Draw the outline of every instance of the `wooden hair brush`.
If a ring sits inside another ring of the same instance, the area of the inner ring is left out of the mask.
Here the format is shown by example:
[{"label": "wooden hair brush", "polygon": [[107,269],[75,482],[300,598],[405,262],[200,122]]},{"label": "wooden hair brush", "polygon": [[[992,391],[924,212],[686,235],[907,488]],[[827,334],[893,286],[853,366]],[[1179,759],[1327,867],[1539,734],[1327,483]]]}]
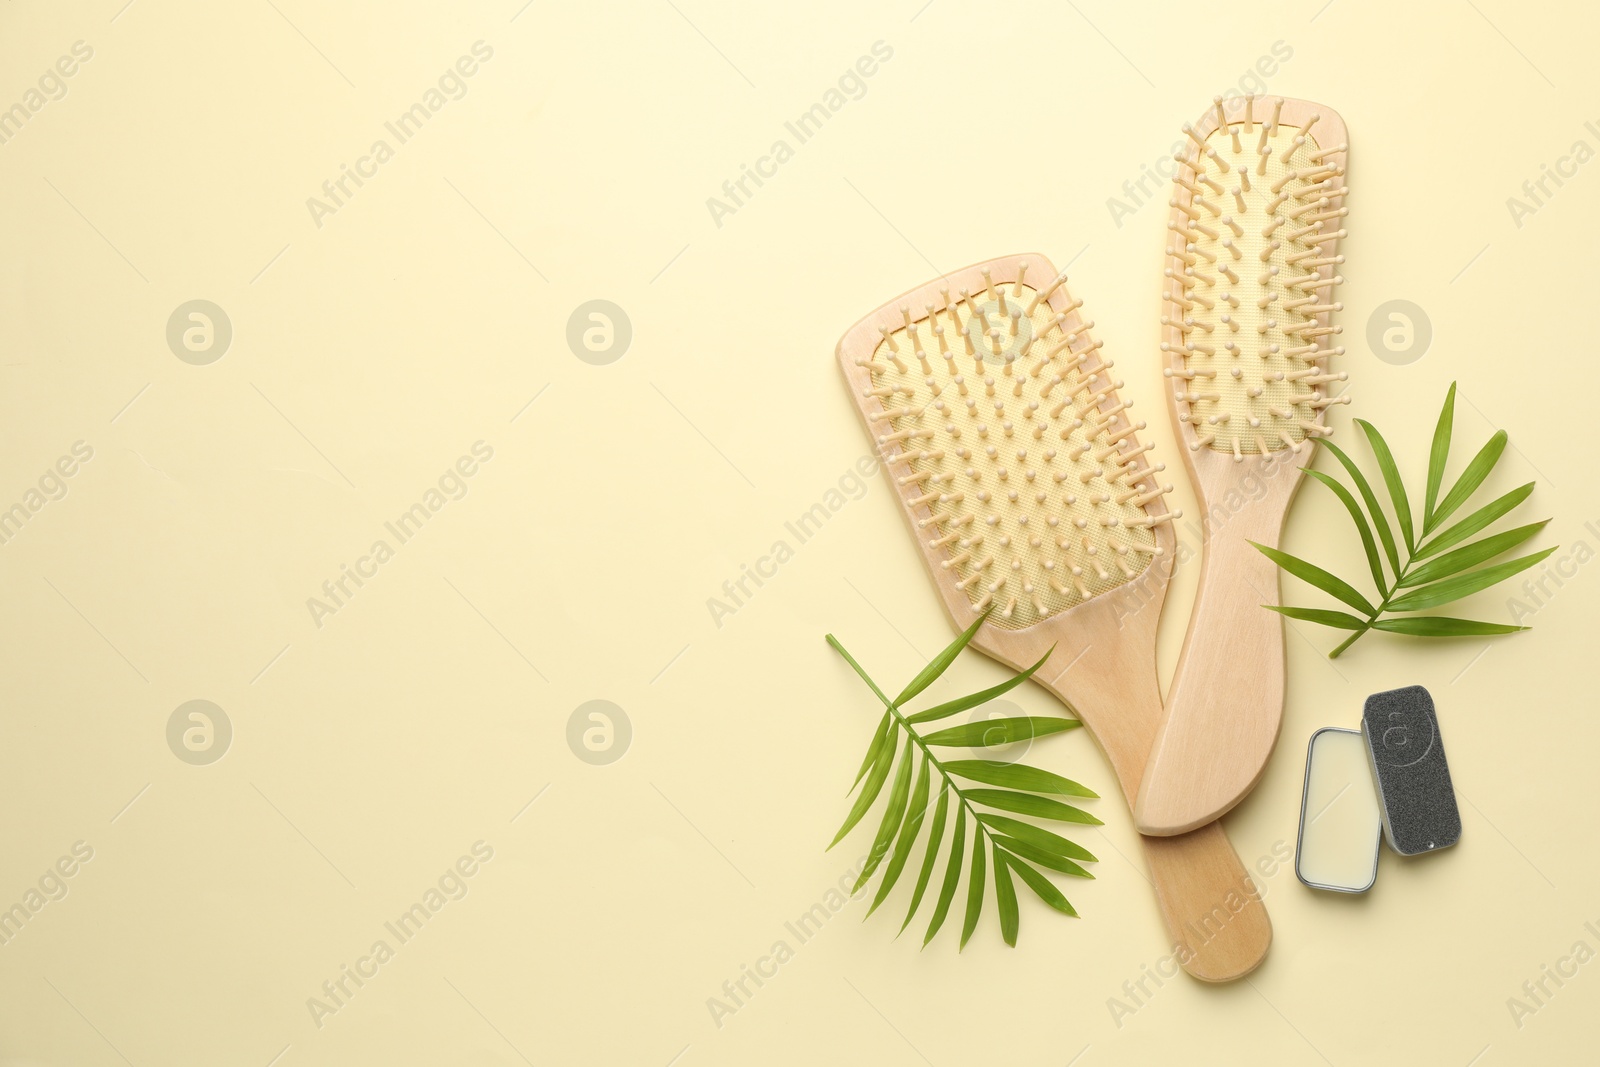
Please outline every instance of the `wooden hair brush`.
[{"label": "wooden hair brush", "polygon": [[[962,631],[985,610],[991,613],[971,645],[1019,670],[1055,650],[1033,678],[1070,707],[1103,747],[1130,806],[1135,798],[1161,712],[1153,645],[1174,547],[1171,519],[1152,465],[1109,368],[1075,301],[1044,256],[1009,256],[963,269],[906,294],[862,319],[843,336],[837,351],[851,395],[895,489],[922,557],[955,628]],[[1226,981],[1246,974],[1262,960],[1271,940],[1271,925],[1254,887],[1219,825],[1208,825],[1180,837],[1142,838],[1151,882],[1171,941],[1185,970],[1206,981]]]},{"label": "wooden hair brush", "polygon": [[1332,300],[1344,216],[1346,131],[1337,113],[1303,101],[1244,97],[1230,117],[1219,96],[1200,123],[1184,126],[1190,148],[1178,156],[1167,251],[1163,318],[1165,374],[1173,386],[1167,397],[1202,512],[1205,535],[1204,559],[1187,636],[1135,808],[1136,825],[1145,834],[1176,835],[1213,821],[1236,805],[1258,781],[1279,731],[1283,708],[1285,664],[1282,618],[1261,606],[1278,602],[1277,566],[1251,544],[1277,546],[1286,512],[1319,437],[1332,433],[1323,420],[1327,407],[1349,400],[1329,395],[1326,388],[1347,375],[1329,371],[1329,339],[1341,331],[1328,317],[1343,306]]}]

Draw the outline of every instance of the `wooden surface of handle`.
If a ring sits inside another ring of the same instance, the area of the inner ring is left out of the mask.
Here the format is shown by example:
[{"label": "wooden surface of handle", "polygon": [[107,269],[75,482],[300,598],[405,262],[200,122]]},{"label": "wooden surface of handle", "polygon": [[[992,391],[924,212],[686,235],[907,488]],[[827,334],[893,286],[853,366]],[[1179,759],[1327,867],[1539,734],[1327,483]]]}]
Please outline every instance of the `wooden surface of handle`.
[{"label": "wooden surface of handle", "polygon": [[1261,605],[1279,603],[1277,566],[1249,542],[1276,546],[1282,513],[1254,517],[1243,512],[1207,540],[1199,587],[1187,636],[1135,803],[1135,823],[1141,833],[1159,836],[1180,835],[1218,819],[1243,799],[1259,780],[1279,733],[1284,703],[1285,663],[1283,617]]},{"label": "wooden surface of handle", "polygon": [[1272,940],[1272,927],[1263,901],[1219,823],[1213,823],[1176,837],[1141,837],[1147,866],[1162,917],[1180,964],[1191,976],[1210,982],[1227,982],[1251,973],[1264,959]]},{"label": "wooden surface of handle", "polygon": [[[1272,929],[1264,904],[1220,824],[1213,823],[1177,837],[1142,837],[1147,871],[1168,936],[1168,945],[1185,971],[1207,982],[1229,981],[1246,975],[1262,962],[1271,943]],[[1105,748],[1129,803],[1139,792],[1143,758],[1160,712],[1160,698],[1153,665],[1129,662],[1112,671],[1110,663],[1088,662],[1096,652],[1138,648],[1137,641],[1091,646],[1083,653],[1061,648],[1034,678],[1077,714]],[[1063,672],[1053,664],[1075,664]]]}]

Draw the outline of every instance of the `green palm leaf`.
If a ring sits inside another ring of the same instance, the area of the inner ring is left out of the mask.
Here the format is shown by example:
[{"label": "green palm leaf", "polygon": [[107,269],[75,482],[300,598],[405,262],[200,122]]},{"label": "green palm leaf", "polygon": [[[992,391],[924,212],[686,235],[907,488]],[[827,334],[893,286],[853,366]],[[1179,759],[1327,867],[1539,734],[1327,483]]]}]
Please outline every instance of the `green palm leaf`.
[{"label": "green palm leaf", "polygon": [[904,689],[894,703],[898,708],[908,702],[938,679],[973,638],[988,616],[986,610],[964,631],[932,660]]},{"label": "green palm leaf", "polygon": [[997,906],[1003,938],[1008,945],[1015,947],[1019,925],[1019,912],[1015,889],[1009,873],[1008,855],[997,843],[993,845],[993,860],[994,878]]},{"label": "green palm leaf", "polygon": [[1452,602],[1489,587],[1540,562],[1555,551],[1555,546],[1503,563],[1458,575],[1413,590],[1391,602],[1388,608],[1393,611],[1411,611],[1428,609]]},{"label": "green palm leaf", "polygon": [[912,788],[910,799],[894,850],[874,900],[866,913],[870,916],[884,900],[898,879],[920,831],[927,805],[929,782],[929,762],[925,757],[921,760],[915,784]]},{"label": "green palm leaf", "polygon": [[[1381,602],[1374,605],[1349,583],[1318,566],[1283,551],[1255,545],[1282,569],[1330,594],[1357,612],[1267,604],[1263,607],[1288,617],[1350,632],[1328,655],[1334,659],[1370,630],[1423,637],[1476,636],[1516,632],[1527,627],[1436,616],[1407,616],[1395,614],[1433,609],[1487,589],[1546,560],[1556,549],[1551,548],[1499,563],[1491,561],[1535,536],[1550,520],[1529,524],[1470,541],[1531,496],[1535,483],[1525,484],[1482,506],[1447,528],[1444,523],[1464,507],[1487,479],[1509,443],[1505,430],[1495,431],[1446,493],[1444,487],[1453,437],[1456,384],[1451,383],[1432,435],[1422,509],[1415,523],[1396,459],[1381,433],[1367,421],[1356,419],[1382,473],[1402,539],[1404,557],[1369,481],[1351,457],[1331,442],[1322,442],[1348,474],[1355,493],[1329,475],[1310,469],[1306,472],[1336,495],[1354,523]],[[1394,579],[1386,582],[1380,545]]]},{"label": "green palm leaf", "polygon": [[1439,505],[1433,517],[1433,524],[1437,525],[1456,511],[1481,485],[1501,456],[1508,442],[1508,436],[1504,430],[1498,430],[1468,465],[1455,485]]},{"label": "green palm leaf", "polygon": [[911,765],[915,757],[913,745],[908,744],[903,753],[890,794],[888,804],[866,863],[852,890],[852,896],[862,888],[888,851],[899,829],[908,801]]},{"label": "green palm leaf", "polygon": [[1326,609],[1303,608],[1285,605],[1262,605],[1269,610],[1296,619],[1347,630],[1361,630],[1367,627],[1367,621],[1343,612]]},{"label": "green palm leaf", "polygon": [[875,761],[882,746],[888,734],[892,718],[890,713],[886,710],[880,720],[876,731],[858,770],[855,780],[851,787],[852,792]]},{"label": "green palm leaf", "polygon": [[1424,533],[1430,531],[1435,523],[1435,507],[1448,461],[1453,425],[1453,414],[1457,383],[1452,382],[1438,420],[1432,442],[1427,479],[1424,512]]},{"label": "green palm leaf", "polygon": [[1360,536],[1374,582],[1380,596],[1386,595],[1388,591],[1384,574],[1372,530],[1360,506],[1349,491],[1341,484],[1330,476],[1309,468],[1304,468],[1305,473],[1331,490],[1346,508]]},{"label": "green palm leaf", "polygon": [[1033,676],[1049,657],[1054,646],[1037,662],[1023,672],[991,688],[946,702],[908,717],[907,721],[911,723],[934,721],[979,706],[1007,693]]},{"label": "green palm leaf", "polygon": [[1038,848],[1018,839],[1002,836],[992,838],[997,845],[1002,846],[1009,852],[1028,859],[1052,869],[1079,877],[1092,879],[1094,876],[1084,868],[1072,861]]},{"label": "green palm leaf", "polygon": [[1376,609],[1359,591],[1329,572],[1308,562],[1276,549],[1254,542],[1249,542],[1255,547],[1289,573],[1327,592],[1349,605],[1369,615],[1376,614]]},{"label": "green palm leaf", "polygon": [[1005,816],[984,813],[977,816],[984,825],[1001,833],[1018,839],[1054,855],[1097,863],[1096,857],[1080,846],[1048,830]]},{"label": "green palm leaf", "polygon": [[1058,775],[1026,765],[1001,763],[987,760],[946,761],[944,769],[962,777],[992,785],[1028,790],[1039,793],[1098,798],[1098,794],[1084,786]]},{"label": "green palm leaf", "polygon": [[1416,550],[1413,559],[1424,559],[1453,546],[1481,531],[1514,508],[1530,495],[1535,487],[1535,483],[1530,482],[1511,491],[1491,502],[1442,532]]},{"label": "green palm leaf", "polygon": [[1420,585],[1460,572],[1492,558],[1522,543],[1539,532],[1550,520],[1545,520],[1493,535],[1438,557],[1408,573],[1401,585],[1405,587]]},{"label": "green palm leaf", "polygon": [[950,854],[934,914],[924,938],[924,946],[932,939],[944,923],[959,882],[961,866],[965,844],[966,808],[962,805],[958,810],[953,834]]},{"label": "green palm leaf", "polygon": [[851,830],[871,806],[887,777],[898,742],[898,732],[892,732],[888,743],[880,749],[878,756],[846,820],[828,847],[830,849]]},{"label": "green palm leaf", "polygon": [[1492,623],[1446,617],[1425,616],[1409,616],[1380,620],[1374,624],[1372,628],[1406,635],[1435,637],[1486,636],[1512,633],[1530,629],[1525,626]]},{"label": "green palm leaf", "polygon": [[947,815],[949,794],[948,789],[941,789],[929,833],[929,837],[922,866],[914,890],[912,899],[901,927],[901,933],[908,926],[921,903],[939,852]]},{"label": "green palm leaf", "polygon": [[[845,822],[830,848],[859,823],[881,796],[886,798],[870,851],[857,877],[852,896],[877,876],[880,880],[866,915],[871,916],[887,899],[906,871],[928,813],[930,790],[938,783],[939,791],[912,898],[900,928],[903,932],[929,895],[937,897],[923,943],[927,944],[945,924],[965,871],[967,892],[959,944],[964,948],[981,916],[989,852],[993,850],[994,888],[1004,940],[1014,945],[1019,926],[1014,871],[1058,910],[1075,914],[1063,895],[1026,861],[1075,877],[1092,877],[1080,862],[1094,862],[1094,856],[1068,840],[1025,821],[979,810],[990,807],[1057,821],[1098,824],[1096,817],[1053,797],[1095,797],[1095,793],[1072,779],[1035,767],[975,759],[940,761],[935,746],[996,745],[1068,731],[1080,725],[1077,720],[1054,717],[1018,717],[977,721],[920,736],[915,725],[979,706],[1031,677],[1045,659],[997,686],[948,702],[918,716],[905,716],[900,707],[942,674],[976,633],[971,627],[916,676],[893,702],[831,634],[826,639],[875,694],[885,710],[857,779],[861,786]],[[950,807],[957,812],[937,895],[928,892],[944,841]],[[964,787],[960,779],[1004,788]],[[973,841],[966,841],[969,822]]]},{"label": "green palm leaf", "polygon": [[965,913],[959,948],[964,948],[975,928],[981,913],[985,889],[986,855],[980,839],[982,829],[975,829]]},{"label": "green palm leaf", "polygon": [[1102,821],[1087,812],[1059,801],[1024,792],[997,789],[977,788],[965,791],[965,796],[973,802],[1011,812],[1060,821],[1081,823],[1091,825],[1101,825]]},{"label": "green palm leaf", "polygon": [[976,721],[936,732],[923,738],[928,745],[976,747],[998,746],[1073,729],[1081,725],[1079,720],[1047,717],[1012,717]]},{"label": "green palm leaf", "polygon": [[1058,888],[1046,878],[1021,861],[1013,861],[1012,866],[1015,871],[1046,904],[1063,914],[1074,917],[1078,914]]},{"label": "green palm leaf", "polygon": [[1401,568],[1397,546],[1385,514],[1369,482],[1362,471],[1347,454],[1329,439],[1324,439],[1321,446],[1335,456],[1350,476],[1364,502],[1394,574],[1400,574]]},{"label": "green palm leaf", "polygon": [[1376,428],[1364,420],[1355,419],[1356,424],[1362,428],[1369,442],[1389,492],[1407,550],[1414,549],[1412,518],[1408,498],[1392,453],[1387,443]]}]

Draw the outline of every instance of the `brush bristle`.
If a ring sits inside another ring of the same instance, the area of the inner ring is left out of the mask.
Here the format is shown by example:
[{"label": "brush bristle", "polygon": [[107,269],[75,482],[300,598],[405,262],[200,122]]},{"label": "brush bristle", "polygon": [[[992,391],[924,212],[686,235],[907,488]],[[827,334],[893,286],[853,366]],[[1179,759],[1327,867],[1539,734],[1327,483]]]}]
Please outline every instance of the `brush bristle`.
[{"label": "brush bristle", "polygon": [[868,417],[879,448],[890,454],[890,473],[910,494],[915,529],[945,569],[954,571],[975,612],[993,608],[992,623],[1006,629],[1024,628],[1135,579],[1160,552],[1151,527],[1172,517],[1154,503],[1173,487],[1158,485],[1135,434],[1146,424],[1130,422],[1117,395],[1118,383],[1063,286],[1065,275],[1030,286],[1024,263],[1011,278],[999,279],[984,271],[985,288],[943,294],[938,304],[900,310],[901,327],[881,330],[882,339],[866,365],[878,406]]},{"label": "brush bristle", "polygon": [[1240,118],[1228,120],[1219,97],[1215,104],[1216,127],[1202,138],[1191,125],[1183,128],[1191,143],[1175,178],[1163,325],[1182,340],[1163,343],[1162,350],[1179,355],[1182,369],[1168,368],[1180,421],[1192,425],[1191,449],[1206,447],[1243,459],[1244,455],[1303,448],[1301,442],[1329,434],[1322,411],[1349,398],[1329,396],[1327,385],[1347,376],[1327,369],[1327,358],[1344,352],[1328,343],[1343,327],[1328,324],[1329,314],[1343,307],[1331,299],[1342,257],[1335,253],[1345,209],[1344,166],[1324,160],[1343,155],[1345,145],[1323,148],[1314,130],[1318,115],[1295,127],[1279,120],[1280,100],[1266,122],[1254,118],[1254,100],[1246,98]]}]

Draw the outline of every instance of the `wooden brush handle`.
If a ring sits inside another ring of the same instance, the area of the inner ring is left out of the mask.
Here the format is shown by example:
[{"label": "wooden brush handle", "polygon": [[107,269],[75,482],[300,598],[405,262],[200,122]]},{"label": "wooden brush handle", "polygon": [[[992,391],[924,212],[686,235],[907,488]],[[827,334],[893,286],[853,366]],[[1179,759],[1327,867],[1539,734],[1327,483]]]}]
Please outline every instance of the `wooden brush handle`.
[{"label": "wooden brush handle", "polygon": [[1254,970],[1263,961],[1272,940],[1272,927],[1264,905],[1219,822],[1176,837],[1142,837],[1146,862],[1163,920],[1180,965],[1193,977],[1209,982],[1225,982],[1240,978]]},{"label": "wooden brush handle", "polygon": [[1277,566],[1248,542],[1255,541],[1275,547],[1282,513],[1272,516],[1266,529],[1246,530],[1248,511],[1208,539],[1189,630],[1168,697],[1160,729],[1151,748],[1135,808],[1135,823],[1141,833],[1162,836],[1182,834],[1216,820],[1235,806],[1258,782],[1279,733],[1284,702],[1285,660],[1282,617],[1261,605],[1278,603]]},{"label": "wooden brush handle", "polygon": [[[1148,873],[1168,936],[1168,943],[1183,969],[1196,978],[1213,983],[1240,978],[1260,964],[1270,946],[1272,931],[1266,910],[1220,824],[1214,823],[1175,837],[1142,837]],[[1126,641],[1089,645],[1083,656],[1058,646],[1052,660],[1034,678],[1080,717],[1107,753],[1130,805],[1139,792],[1141,775],[1161,706],[1153,666],[1150,645]],[[1077,672],[1053,667],[1097,655],[1107,659]]]}]

